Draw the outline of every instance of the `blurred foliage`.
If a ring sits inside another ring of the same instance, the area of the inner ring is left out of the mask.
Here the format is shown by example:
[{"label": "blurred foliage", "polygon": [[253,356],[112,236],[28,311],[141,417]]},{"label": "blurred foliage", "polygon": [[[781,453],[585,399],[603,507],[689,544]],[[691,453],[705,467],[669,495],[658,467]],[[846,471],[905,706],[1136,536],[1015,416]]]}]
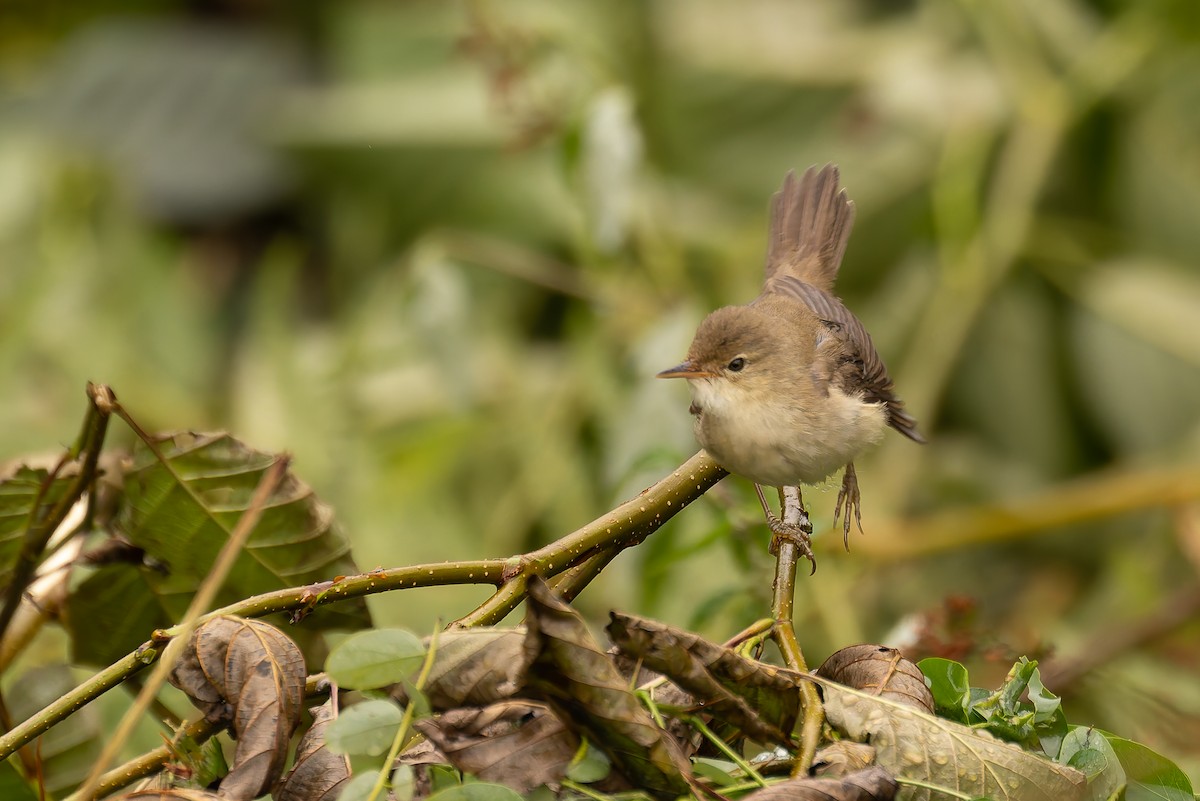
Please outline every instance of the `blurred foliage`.
[{"label": "blurred foliage", "polygon": [[[0,456],[53,449],[76,430],[86,379],[108,382],[142,421],[161,429],[225,427],[256,448],[294,452],[297,472],[336,508],[362,567],[517,553],[573,530],[668,471],[694,450],[683,388],[650,379],[684,352],[694,326],[711,307],[752,299],[760,280],[767,200],[788,168],[835,161],[859,210],[839,289],[866,324],[932,444],[919,449],[895,436],[859,465],[866,532],[845,556],[827,535],[820,572],[800,585],[797,626],[811,660],[860,640],[903,641],[940,624],[944,598],[970,595],[978,618],[956,634],[960,658],[994,685],[1017,654],[1084,657],[1095,643],[1130,632],[1153,631],[1059,687],[1074,721],[1088,720],[1156,747],[1200,777],[1197,611],[1153,627],[1200,571],[1200,517],[1194,504],[1170,514],[1142,508],[1045,531],[1029,519],[1024,539],[962,545],[927,555],[871,554],[872,528],[949,508],[1015,504],[1096,471],[1186,470],[1200,454],[1200,137],[1200,19],[1191,0],[883,1],[423,2],[259,3],[113,1],[0,4]],[[634,609],[723,637],[764,612],[770,588],[766,535],[747,483],[731,478],[608,571],[579,601],[584,610]],[[482,600],[478,590],[449,589],[371,598],[376,620],[423,629]],[[828,529],[833,493],[809,490],[816,525]]]}]

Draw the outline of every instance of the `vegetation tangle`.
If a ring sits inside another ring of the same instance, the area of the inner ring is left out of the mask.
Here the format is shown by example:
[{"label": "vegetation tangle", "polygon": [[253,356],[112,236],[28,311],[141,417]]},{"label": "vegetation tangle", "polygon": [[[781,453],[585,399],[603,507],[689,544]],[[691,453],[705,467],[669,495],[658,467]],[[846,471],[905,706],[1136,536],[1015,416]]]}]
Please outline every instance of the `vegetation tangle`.
[{"label": "vegetation tangle", "polygon": [[[725,475],[703,452],[611,513],[536,551],[509,558],[358,571],[328,508],[289,470],[289,457],[258,452],[224,434],[147,434],[106,386],[88,386],[89,409],[78,441],[48,466],[17,465],[0,482],[7,588],[0,630],[5,642],[23,642],[51,616],[63,620],[76,658],[113,664],[31,713],[0,737],[4,798],[32,800],[80,741],[55,740],[55,732],[89,730],[77,718],[93,701],[123,685],[137,692],[116,730],[94,754],[69,801],[110,796],[143,799],[253,799],[269,792],[278,801],[356,801],[360,799],[671,798],[903,798],[1192,799],[1188,778],[1164,757],[1117,735],[1069,722],[1057,697],[1043,685],[1035,662],[1019,659],[999,689],[972,688],[962,664],[932,657],[916,665],[885,645],[847,645],[810,673],[794,630],[792,608],[799,543],[779,542],[771,613],[721,644],[656,621],[612,610],[603,646],[570,603],[621,551],[636,546]],[[371,628],[363,596],[454,583],[494,585],[488,600],[423,638],[401,629]],[[110,763],[146,714],[162,719],[164,745],[120,766]],[[305,668],[322,653],[320,632],[333,627],[364,629],[339,642],[324,660],[324,673]],[[132,429],[139,442],[130,454],[104,448],[113,416]],[[180,717],[159,697],[166,682],[181,690],[197,711]],[[67,582],[68,570],[35,571],[52,560],[88,565],[84,579]],[[799,495],[792,489],[782,493],[785,519],[799,519]],[[498,624],[524,601],[525,621],[514,628]]]}]

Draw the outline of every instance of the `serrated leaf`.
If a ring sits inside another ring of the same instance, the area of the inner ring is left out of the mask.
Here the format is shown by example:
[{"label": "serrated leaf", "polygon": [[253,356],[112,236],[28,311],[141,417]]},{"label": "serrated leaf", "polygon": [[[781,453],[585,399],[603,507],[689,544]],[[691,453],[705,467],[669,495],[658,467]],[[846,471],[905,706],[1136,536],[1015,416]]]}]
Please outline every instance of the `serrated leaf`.
[{"label": "serrated leaf", "polygon": [[[129,540],[167,567],[164,571],[146,571],[147,580],[167,612],[176,619],[183,611],[246,508],[263,475],[276,457],[254,450],[225,433],[202,434],[178,433],[154,437],[166,463],[159,461],[144,445],[136,449],[124,481],[125,501],[119,523]],[[220,602],[229,603],[252,595],[358,572],[350,556],[350,545],[335,525],[331,509],[316,498],[309,487],[289,472],[271,497],[220,593]],[[310,619],[313,626],[358,628],[370,622],[362,600],[323,607]]]},{"label": "serrated leaf", "polygon": [[385,753],[391,746],[403,717],[403,712],[397,704],[388,700],[375,699],[362,702],[343,710],[340,716],[327,727],[325,736],[328,747],[336,753],[375,756]]},{"label": "serrated leaf", "polygon": [[[847,736],[857,740],[869,739],[876,750],[876,762],[898,778],[911,778],[970,797],[989,797],[997,801],[1069,801],[1086,798],[1086,779],[1081,772],[996,739],[988,734],[887,699],[853,690],[814,676],[823,689],[826,718],[830,724]],[[917,789],[909,798],[930,798],[927,790]]]},{"label": "serrated leaf", "polygon": [[[22,540],[31,521],[36,520],[46,515],[70,490],[73,479],[66,468],[52,481],[49,470],[21,464],[6,470],[0,476],[0,591],[7,587],[22,544]],[[44,484],[47,488],[39,504],[37,500]]]},{"label": "serrated leaf", "polygon": [[129,652],[132,644],[142,642],[149,632],[170,626],[172,622],[148,583],[147,571],[133,569],[127,564],[111,564],[92,569],[76,568],[79,581],[67,598],[63,622],[70,636],[73,661],[86,664],[111,664]]},{"label": "serrated leaf", "polygon": [[351,635],[336,646],[326,660],[326,672],[339,686],[352,689],[373,689],[400,682],[409,677],[420,668],[425,655],[425,648],[414,633],[402,629],[375,629]]}]

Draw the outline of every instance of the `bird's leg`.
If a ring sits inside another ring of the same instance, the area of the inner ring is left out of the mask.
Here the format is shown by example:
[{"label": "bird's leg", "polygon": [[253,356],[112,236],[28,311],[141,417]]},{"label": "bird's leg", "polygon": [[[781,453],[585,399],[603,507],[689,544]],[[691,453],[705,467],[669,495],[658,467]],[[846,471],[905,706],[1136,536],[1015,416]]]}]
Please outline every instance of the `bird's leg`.
[{"label": "bird's leg", "polygon": [[848,541],[851,525],[851,513],[853,513],[858,529],[862,533],[861,516],[860,493],[853,462],[846,464],[842,483],[835,506],[835,514],[834,523],[835,527],[844,510],[843,526],[844,536],[844,544],[848,552]]},{"label": "bird's leg", "polygon": [[803,556],[810,561],[814,572],[816,567],[814,554],[811,548],[810,536],[812,532],[812,526],[809,520],[801,499],[801,522],[796,524],[789,523],[784,521],[772,511],[759,484],[755,483],[754,486],[766,517],[767,524],[773,535],[769,549],[771,555],[777,555],[780,541],[787,540],[795,543]]}]

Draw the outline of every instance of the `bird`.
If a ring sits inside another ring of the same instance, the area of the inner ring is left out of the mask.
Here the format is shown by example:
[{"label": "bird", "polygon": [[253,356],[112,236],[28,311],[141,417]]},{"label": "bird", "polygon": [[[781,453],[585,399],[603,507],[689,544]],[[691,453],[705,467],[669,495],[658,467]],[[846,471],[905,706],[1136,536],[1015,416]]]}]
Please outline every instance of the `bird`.
[{"label": "bird", "polygon": [[881,438],[888,426],[916,443],[926,442],[913,417],[905,410],[884,363],[862,323],[833,292],[854,220],[856,208],[841,185],[838,166],[831,164],[809,168],[799,178],[790,170],[772,201],[762,294],[748,304],[720,307],[701,321],[683,362],[656,374],[660,378],[685,378],[691,391],[695,438],[723,469],[752,481],[773,535],[771,549],[775,553],[781,540],[794,540],[816,570],[806,511],[801,525],[786,523],[773,513],[761,488],[820,484],[844,467],[842,483],[834,508],[834,526],[842,519],[845,544],[848,550],[852,514],[861,532],[861,496],[853,459]]}]

